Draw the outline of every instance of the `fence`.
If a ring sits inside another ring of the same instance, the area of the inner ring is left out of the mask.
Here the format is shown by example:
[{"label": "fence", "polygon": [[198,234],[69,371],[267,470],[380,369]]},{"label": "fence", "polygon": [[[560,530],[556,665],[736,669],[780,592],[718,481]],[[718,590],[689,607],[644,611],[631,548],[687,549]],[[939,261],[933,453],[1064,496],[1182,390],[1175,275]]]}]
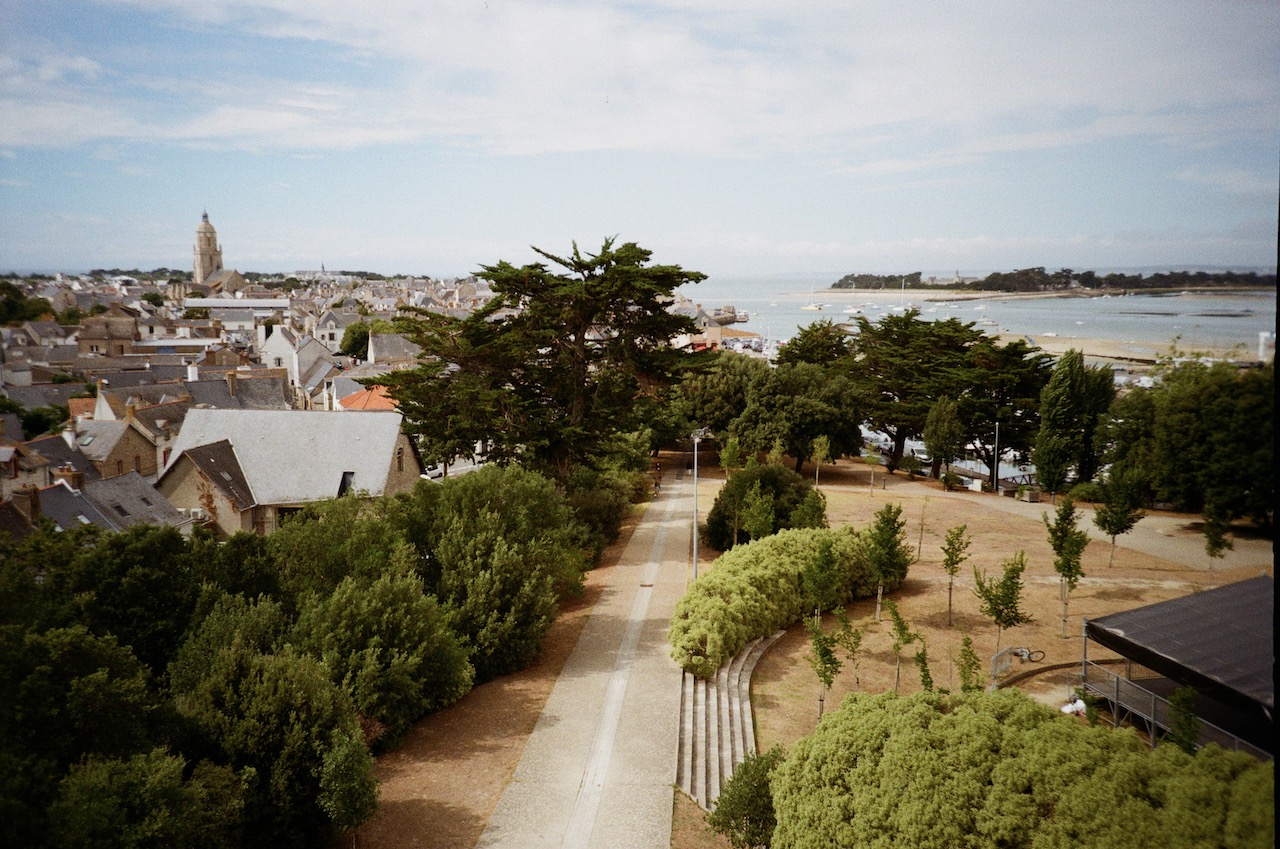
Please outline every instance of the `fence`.
[{"label": "fence", "polygon": [[[1171,708],[1167,700],[1137,683],[1113,672],[1092,661],[1084,660],[1082,682],[1087,691],[1110,702],[1117,726],[1124,720],[1138,721],[1148,733],[1154,747],[1160,735],[1171,729]],[[1272,760],[1271,754],[1202,719],[1198,747],[1213,742],[1225,749],[1242,751],[1262,760]]]}]

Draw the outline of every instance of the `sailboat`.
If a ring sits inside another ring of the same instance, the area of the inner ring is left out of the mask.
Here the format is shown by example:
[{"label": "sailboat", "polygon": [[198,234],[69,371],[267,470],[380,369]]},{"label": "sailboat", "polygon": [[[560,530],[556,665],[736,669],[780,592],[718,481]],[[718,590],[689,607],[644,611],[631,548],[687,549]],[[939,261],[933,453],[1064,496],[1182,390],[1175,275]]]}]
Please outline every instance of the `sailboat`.
[{"label": "sailboat", "polygon": [[825,305],[816,301],[814,298],[813,288],[811,284],[811,294],[809,302],[801,307],[802,310],[821,311]]}]

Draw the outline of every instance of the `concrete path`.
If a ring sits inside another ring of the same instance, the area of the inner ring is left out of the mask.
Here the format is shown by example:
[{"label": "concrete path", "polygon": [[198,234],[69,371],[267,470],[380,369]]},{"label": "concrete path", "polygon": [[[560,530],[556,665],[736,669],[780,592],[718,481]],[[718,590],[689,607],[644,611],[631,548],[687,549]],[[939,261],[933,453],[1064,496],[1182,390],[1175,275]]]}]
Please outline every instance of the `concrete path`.
[{"label": "concrete path", "polygon": [[662,493],[648,507],[617,565],[613,567],[604,591],[552,691],[511,780],[498,803],[477,846],[522,849],[665,849],[669,847],[672,816],[672,789],[676,779],[682,670],[670,657],[666,633],[675,604],[684,591],[691,547],[692,485],[666,477]]}]

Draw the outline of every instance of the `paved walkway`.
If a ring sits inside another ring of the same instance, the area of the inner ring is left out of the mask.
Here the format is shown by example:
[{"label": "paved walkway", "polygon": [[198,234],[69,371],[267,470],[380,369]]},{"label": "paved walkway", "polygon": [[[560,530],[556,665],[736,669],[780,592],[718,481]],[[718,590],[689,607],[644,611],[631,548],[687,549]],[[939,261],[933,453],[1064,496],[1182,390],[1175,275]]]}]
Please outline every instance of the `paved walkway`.
[{"label": "paved walkway", "polygon": [[691,545],[692,483],[667,477],[660,497],[649,504],[554,687],[513,775],[477,845],[518,849],[668,849],[672,818],[672,787],[676,780],[681,689],[680,667],[670,658],[666,632],[675,603],[684,592]]}]

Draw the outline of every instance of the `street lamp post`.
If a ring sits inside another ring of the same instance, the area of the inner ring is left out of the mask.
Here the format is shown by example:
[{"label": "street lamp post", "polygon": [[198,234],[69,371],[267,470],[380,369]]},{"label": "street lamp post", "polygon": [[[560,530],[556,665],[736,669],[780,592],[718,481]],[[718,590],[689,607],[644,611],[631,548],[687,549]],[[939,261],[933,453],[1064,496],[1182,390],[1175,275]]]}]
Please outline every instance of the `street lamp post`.
[{"label": "street lamp post", "polygon": [[691,434],[693,442],[694,453],[693,462],[693,545],[692,549],[693,561],[693,578],[696,582],[698,575],[698,446],[700,441],[708,435],[709,431],[706,427],[697,429]]}]

